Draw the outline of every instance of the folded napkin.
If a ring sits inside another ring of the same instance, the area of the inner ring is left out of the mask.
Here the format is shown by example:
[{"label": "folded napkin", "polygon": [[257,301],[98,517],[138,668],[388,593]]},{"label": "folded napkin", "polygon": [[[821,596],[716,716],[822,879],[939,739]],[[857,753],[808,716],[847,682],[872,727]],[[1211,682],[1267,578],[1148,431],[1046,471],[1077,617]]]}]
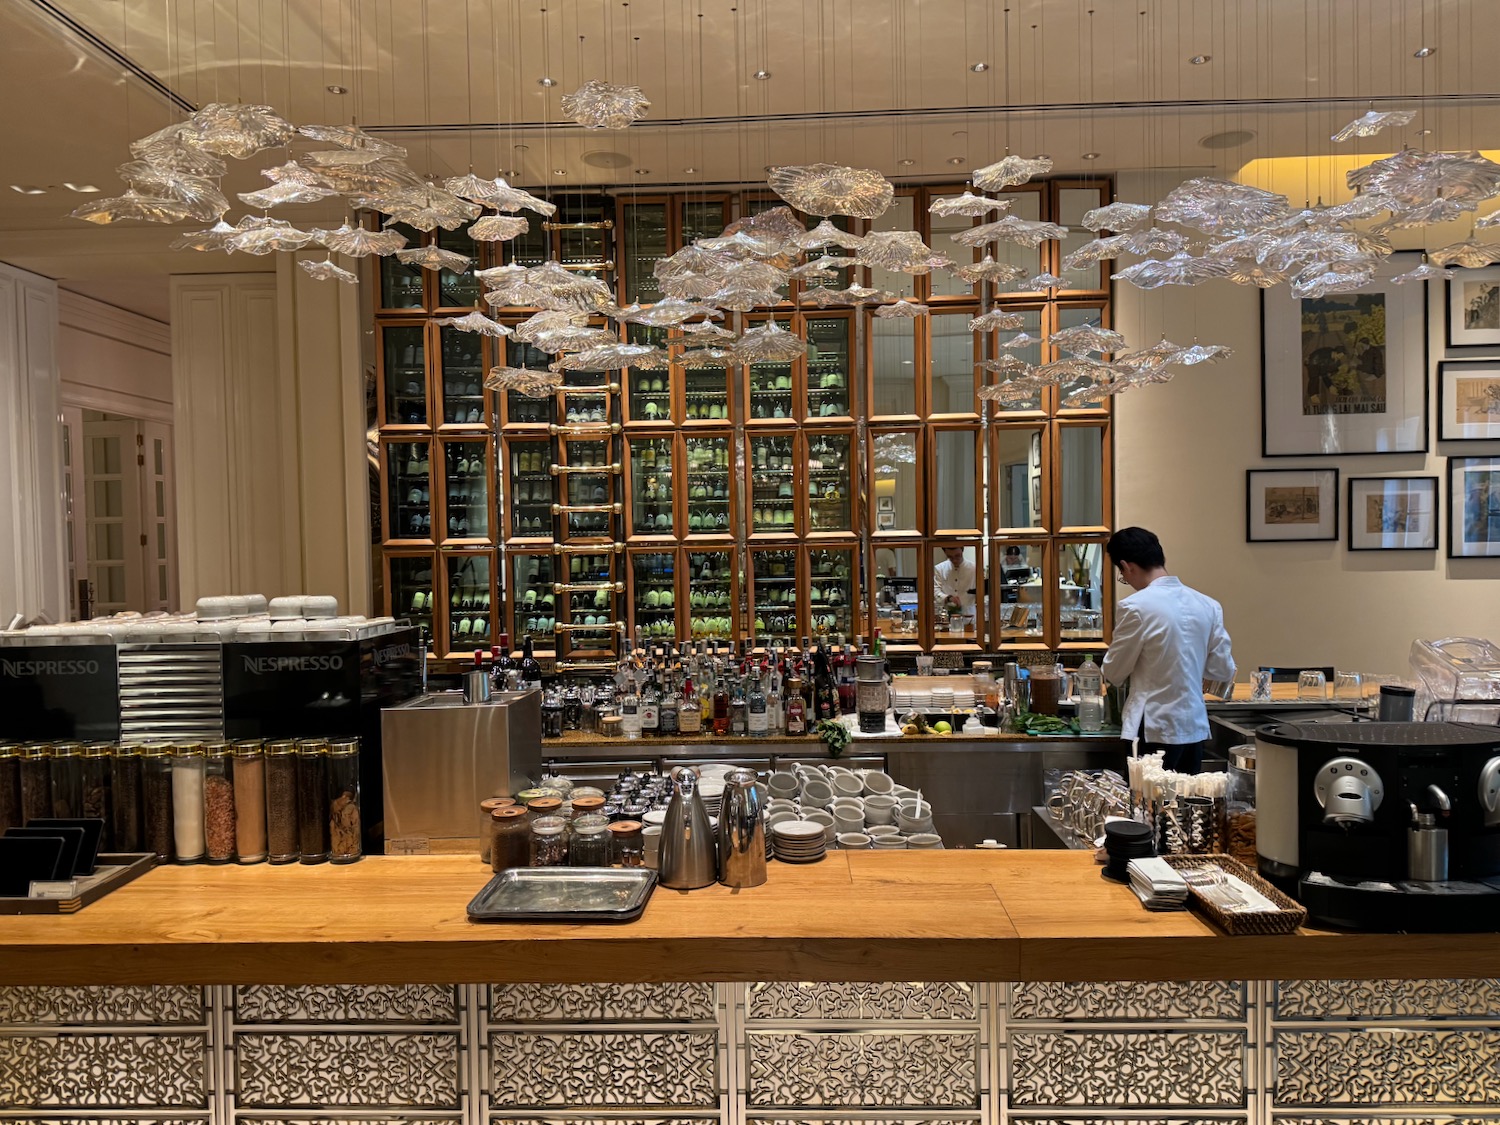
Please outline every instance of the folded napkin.
[{"label": "folded napkin", "polygon": [[1128,865],[1127,870],[1132,890],[1147,909],[1156,910],[1185,909],[1189,891],[1187,883],[1175,870],[1158,857],[1132,859]]}]

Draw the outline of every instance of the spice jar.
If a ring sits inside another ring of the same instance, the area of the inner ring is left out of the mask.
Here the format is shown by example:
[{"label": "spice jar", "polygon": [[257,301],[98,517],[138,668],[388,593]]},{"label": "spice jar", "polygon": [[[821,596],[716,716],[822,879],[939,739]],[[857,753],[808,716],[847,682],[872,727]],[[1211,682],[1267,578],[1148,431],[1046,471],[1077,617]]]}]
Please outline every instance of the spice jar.
[{"label": "spice jar", "polygon": [[328,744],[320,740],[302,740],[297,747],[297,834],[301,863],[309,864],[327,861],[330,852],[329,773]]},{"label": "spice jar", "polygon": [[165,744],[151,744],[142,748],[143,814],[143,841],[145,850],[155,853],[159,861],[166,862],[172,860],[175,854],[174,845],[172,769],[172,748]]},{"label": "spice jar", "polygon": [[[512,807],[516,805],[515,799],[510,797],[490,797],[480,801],[480,821],[479,825],[480,857],[482,862],[491,863],[491,839],[495,823],[492,818],[493,811],[505,807]],[[524,816],[525,809],[520,809]]]},{"label": "spice jar", "polygon": [[563,802],[561,798],[556,796],[535,797],[527,803],[526,807],[530,818],[534,823],[537,819],[548,818],[564,819],[561,814]]},{"label": "spice jar", "polygon": [[51,817],[77,820],[83,815],[83,749],[81,744],[76,742],[54,743],[51,761]]},{"label": "spice jar", "polygon": [[44,819],[53,816],[51,788],[51,745],[44,743],[31,743],[23,746],[20,765],[21,817],[23,824],[33,819]]},{"label": "spice jar", "polygon": [[524,868],[530,864],[530,826],[525,809],[513,804],[497,807],[490,815],[491,825],[488,835],[490,842],[490,862],[492,871],[499,872],[512,868]]},{"label": "spice jar", "polygon": [[109,823],[114,850],[124,853],[138,853],[146,849],[143,825],[142,746],[128,743],[117,746],[110,760],[110,812]]},{"label": "spice jar", "polygon": [[612,706],[608,709],[602,710],[599,717],[599,733],[602,738],[623,738],[622,719]]},{"label": "spice jar", "polygon": [[602,814],[606,801],[602,795],[589,795],[577,796],[576,791],[571,804],[571,812],[572,818],[575,822],[582,817]]},{"label": "spice jar", "polygon": [[99,852],[111,852],[115,850],[112,828],[109,817],[110,800],[111,762],[114,752],[113,743],[91,743],[84,746],[82,768],[82,816],[89,819],[96,819],[102,821]]},{"label": "spice jar", "polygon": [[613,838],[612,862],[627,868],[644,866],[644,840],[641,821],[621,820],[610,824],[610,832]]},{"label": "spice jar", "polygon": [[208,862],[218,864],[232,862],[236,856],[237,809],[233,784],[232,759],[233,746],[229,743],[211,743],[206,748],[206,761],[204,782],[205,848]]},{"label": "spice jar", "polygon": [[333,740],[328,746],[329,843],[330,859],[332,863],[353,863],[363,855],[362,825],[359,770],[359,740],[355,738]]},{"label": "spice jar", "polygon": [[297,788],[298,760],[296,742],[288,741],[272,741],[265,748],[267,847],[269,861],[273,864],[295,863],[299,858]]},{"label": "spice jar", "polygon": [[205,747],[200,744],[179,745],[170,760],[171,778],[173,835],[177,863],[184,864],[201,862],[206,855],[204,797],[206,761]]},{"label": "spice jar", "polygon": [[8,828],[21,826],[20,748],[13,744],[0,744],[0,836]]},{"label": "spice jar", "polygon": [[267,856],[266,779],[266,760],[264,748],[259,740],[240,740],[233,745],[231,779],[233,784],[235,813],[235,854],[240,865],[264,862]]},{"label": "spice jar", "polygon": [[568,862],[571,867],[606,867],[610,865],[612,849],[612,837],[609,831],[609,819],[600,814],[589,814],[576,817],[571,823],[571,836],[568,846]]},{"label": "spice jar", "polygon": [[563,866],[567,864],[568,848],[567,821],[557,816],[539,816],[530,820],[530,866],[537,867]]}]

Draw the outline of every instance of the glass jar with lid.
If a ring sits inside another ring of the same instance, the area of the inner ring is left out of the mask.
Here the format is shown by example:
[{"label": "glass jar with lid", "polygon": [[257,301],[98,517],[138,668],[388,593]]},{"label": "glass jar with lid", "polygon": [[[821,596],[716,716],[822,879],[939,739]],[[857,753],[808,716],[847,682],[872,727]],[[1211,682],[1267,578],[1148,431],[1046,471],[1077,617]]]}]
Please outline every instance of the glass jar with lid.
[{"label": "glass jar with lid", "polygon": [[206,857],[204,792],[206,769],[206,750],[202,744],[178,745],[170,759],[173,835],[177,863],[182,864],[199,863]]},{"label": "glass jar with lid", "polygon": [[153,743],[143,747],[141,751],[143,794],[143,841],[145,850],[155,853],[159,861],[166,862],[175,858],[172,770],[172,748],[169,744]]},{"label": "glass jar with lid", "polygon": [[21,826],[22,819],[21,806],[20,748],[13,744],[0,744],[0,835],[8,828]]},{"label": "glass jar with lid", "polygon": [[522,868],[530,866],[531,828],[525,809],[515,804],[498,806],[491,812],[488,838],[490,842],[489,855],[491,870],[497,873],[512,868]]},{"label": "glass jar with lid", "polygon": [[480,803],[479,835],[481,861],[488,864],[491,860],[491,839],[494,829],[494,822],[492,816],[495,810],[504,807],[513,807],[516,803],[513,797],[490,797],[483,799]]},{"label": "glass jar with lid", "polygon": [[607,799],[602,795],[587,795],[579,796],[576,790],[571,805],[571,816],[575,821],[581,817],[602,814]]},{"label": "glass jar with lid", "polygon": [[610,822],[608,818],[599,813],[589,813],[575,818],[571,823],[571,837],[569,841],[568,864],[577,867],[607,867],[611,864],[613,838],[609,830]]},{"label": "glass jar with lid", "polygon": [[235,811],[235,850],[237,862],[243,865],[264,862],[267,858],[266,757],[264,748],[260,740],[239,740],[233,747],[232,775]]},{"label": "glass jar with lid", "polygon": [[273,864],[295,863],[299,859],[297,794],[298,790],[298,767],[297,744],[289,739],[269,742],[265,747],[267,847],[269,861]]},{"label": "glass jar with lid", "polygon": [[1230,748],[1226,798],[1226,853],[1255,870],[1258,865],[1256,818],[1256,748],[1254,744],[1242,744]]},{"label": "glass jar with lid", "polygon": [[109,824],[114,850],[125,853],[138,853],[146,849],[143,824],[142,746],[134,743],[123,743],[115,748],[110,760],[110,811]]},{"label": "glass jar with lid", "polygon": [[52,746],[46,743],[30,743],[23,746],[20,765],[21,813],[23,824],[33,819],[53,817],[51,766]]},{"label": "glass jar with lid", "polygon": [[361,810],[359,770],[359,741],[356,737],[330,741],[328,752],[329,851],[331,863],[352,863],[363,855],[363,828]]},{"label": "glass jar with lid", "polygon": [[297,746],[297,779],[296,783],[297,833],[300,862],[309,864],[327,861],[330,853],[329,778],[329,744],[321,740],[309,739],[300,741]]},{"label": "glass jar with lid", "polygon": [[539,816],[530,820],[530,867],[567,866],[568,850],[568,822],[559,816]]},{"label": "glass jar with lid", "polygon": [[114,744],[100,742],[85,744],[83,751],[82,776],[82,817],[102,821],[99,851],[110,852],[115,851],[112,828],[109,817],[110,800],[111,762],[114,752]]},{"label": "glass jar with lid", "polygon": [[51,761],[51,801],[52,809],[49,815],[56,818],[77,819],[83,815],[83,746],[76,742],[54,743]]},{"label": "glass jar with lid", "polygon": [[542,796],[533,798],[527,801],[526,806],[529,815],[532,821],[543,818],[562,818],[563,799],[559,796]]},{"label": "glass jar with lid", "polygon": [[624,867],[644,867],[644,844],[643,827],[641,822],[632,820],[618,820],[608,827],[613,840],[611,862]]},{"label": "glass jar with lid", "polygon": [[204,817],[205,851],[208,862],[218,864],[233,862],[236,856],[237,816],[232,770],[232,744],[225,742],[207,744],[205,749],[206,759],[204,782]]}]

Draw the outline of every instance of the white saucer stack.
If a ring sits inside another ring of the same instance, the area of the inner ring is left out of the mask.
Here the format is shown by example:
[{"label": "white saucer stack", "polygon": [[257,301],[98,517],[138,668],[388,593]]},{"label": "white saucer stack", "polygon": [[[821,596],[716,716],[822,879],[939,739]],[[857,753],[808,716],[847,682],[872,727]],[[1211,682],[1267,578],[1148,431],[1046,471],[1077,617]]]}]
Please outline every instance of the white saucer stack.
[{"label": "white saucer stack", "polygon": [[798,820],[779,823],[773,827],[773,847],[775,858],[786,863],[811,863],[823,859],[826,853],[827,841],[827,828],[823,825],[812,821]]}]

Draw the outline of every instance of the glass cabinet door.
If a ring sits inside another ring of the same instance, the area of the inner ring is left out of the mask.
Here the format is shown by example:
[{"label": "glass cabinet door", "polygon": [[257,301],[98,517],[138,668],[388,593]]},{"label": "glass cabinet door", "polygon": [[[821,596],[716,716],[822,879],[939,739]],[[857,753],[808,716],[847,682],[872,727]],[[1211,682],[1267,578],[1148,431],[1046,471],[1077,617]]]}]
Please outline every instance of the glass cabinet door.
[{"label": "glass cabinet door", "polygon": [[563,637],[563,650],[570,655],[601,655],[614,651],[617,637],[614,590],[608,586],[608,579],[596,577],[598,564],[591,556],[577,556],[582,571],[586,566],[592,572],[569,580],[574,585],[602,584],[599,589],[569,591],[564,599],[569,627]]},{"label": "glass cabinet door", "polygon": [[426,330],[423,324],[399,323],[380,326],[385,397],[384,406],[384,425],[428,426],[428,388],[426,354]]},{"label": "glass cabinet door", "polygon": [[851,417],[851,318],[847,316],[806,318],[806,334],[809,347],[806,368],[807,418],[814,419]]},{"label": "glass cabinet door", "polygon": [[734,622],[738,599],[738,580],[734,549],[726,548],[685,552],[686,566],[685,586],[689,601],[691,639],[696,640],[716,640],[733,641],[735,634]]},{"label": "glass cabinet door", "polygon": [[552,531],[551,506],[554,494],[553,479],[550,472],[551,462],[550,444],[542,440],[520,441],[510,439],[508,443],[509,535],[519,538],[550,538]]},{"label": "glass cabinet door", "polygon": [[490,648],[493,633],[491,607],[491,557],[486,554],[448,554],[444,556],[447,585],[448,613],[448,652],[463,653]]},{"label": "glass cabinet door", "polygon": [[775,534],[786,536],[795,535],[797,499],[796,443],[793,435],[772,434],[748,435],[747,473],[749,478],[750,529],[752,534]]},{"label": "glass cabinet door", "polygon": [[914,320],[903,318],[884,319],[871,315],[867,319],[870,375],[868,404],[870,416],[907,416],[916,414],[918,401],[916,391],[916,328]]},{"label": "glass cabinet door", "polygon": [[[1043,363],[1042,350],[1039,338],[1043,335],[1042,312],[1039,308],[1023,309],[1007,309],[1022,317],[1021,328],[1000,330],[988,333],[987,354],[992,362],[999,364],[1015,361],[1033,367]],[[1042,409],[1042,392],[1037,390],[1028,394],[994,399],[987,402],[987,417],[994,418],[1002,415],[1038,411]],[[983,378],[987,384],[1001,386],[1015,377],[1010,369],[984,373]]]},{"label": "glass cabinet door", "polygon": [[998,618],[1001,645],[1036,644],[1043,640],[1044,613],[1043,596],[1045,567],[1044,546],[1036,542],[1007,541],[996,545],[999,556],[999,595]]},{"label": "glass cabinet door", "polygon": [[[409,618],[413,624],[423,627],[430,638],[433,634],[433,620],[435,608],[434,558],[432,554],[411,555],[390,553],[386,557],[388,569],[387,594],[392,616]],[[440,638],[433,649],[442,647]]]},{"label": "glass cabinet door", "polygon": [[880,630],[885,643],[895,645],[915,645],[920,643],[921,604],[925,597],[921,589],[922,581],[921,556],[920,547],[877,543],[874,550],[874,569],[871,579],[874,598],[874,627]]},{"label": "glass cabinet door", "polygon": [[[553,394],[539,399],[513,390],[506,392],[505,405],[505,422],[515,424],[547,424],[556,422],[556,400]],[[496,344],[496,351],[503,346],[506,365],[529,370],[545,370],[550,364],[552,357],[526,343],[507,338]]]},{"label": "glass cabinet door", "polygon": [[798,552],[794,549],[752,549],[750,553],[752,562],[750,627],[755,644],[760,647],[779,642],[786,645],[796,644],[799,633],[798,591],[801,585],[798,572]]},{"label": "glass cabinet door", "polygon": [[627,440],[629,445],[631,530],[634,535],[668,536],[674,533],[673,440],[669,437],[632,437]]},{"label": "glass cabinet door", "polygon": [[705,200],[689,200],[682,201],[680,213],[681,243],[686,246],[701,238],[713,237],[721,234],[729,218],[723,199]]},{"label": "glass cabinet door", "polygon": [[573,469],[566,476],[565,503],[570,507],[588,507],[600,509],[595,511],[568,511],[564,528],[566,539],[613,538],[614,513],[610,508],[618,503],[614,487],[614,464],[611,460],[612,442],[606,439],[568,439],[564,445],[566,465]]},{"label": "glass cabinet door", "polygon": [[424,441],[386,443],[384,447],[387,496],[385,540],[429,540],[433,539],[430,458],[430,442]]},{"label": "glass cabinet door", "polygon": [[735,531],[733,475],[730,463],[730,439],[726,436],[684,437],[684,449],[687,493],[686,504],[688,534],[729,535]]},{"label": "glass cabinet door", "polygon": [[681,379],[684,389],[684,420],[689,423],[722,423],[730,420],[732,397],[730,369],[723,367],[673,366],[674,376]]},{"label": "glass cabinet door", "polygon": [[796,416],[795,404],[796,364],[792,361],[752,363],[747,367],[748,389],[747,396],[748,416],[750,420],[794,420]]},{"label": "glass cabinet door", "polygon": [[623,260],[624,304],[650,304],[662,299],[660,285],[653,271],[656,263],[669,254],[667,203],[654,201],[625,203],[621,208]]},{"label": "glass cabinet door", "polygon": [[808,501],[808,533],[849,532],[854,531],[852,493],[854,482],[852,460],[852,433],[811,433],[807,435],[806,478]]},{"label": "glass cabinet door", "polygon": [[647,641],[677,639],[677,606],[676,551],[633,551],[629,554],[630,570],[630,603],[633,614],[631,625],[634,636]]},{"label": "glass cabinet door", "polygon": [[931,548],[932,583],[930,597],[932,607],[933,643],[937,645],[976,645],[982,642],[987,609],[984,561],[977,541],[942,543]]},{"label": "glass cabinet door", "polygon": [[1102,641],[1104,635],[1103,580],[1105,570],[1103,544],[1096,542],[1065,542],[1058,546],[1060,636],[1063,641]]},{"label": "glass cabinet door", "polygon": [[605,423],[613,421],[613,402],[609,386],[611,379],[607,373],[596,371],[569,371],[564,373],[564,415],[565,422],[569,424],[592,423]]},{"label": "glass cabinet door", "polygon": [[471,265],[462,274],[443,268],[437,272],[439,306],[445,308],[476,308],[481,302],[481,284],[474,275],[475,271],[485,267],[480,258],[480,245],[469,236],[464,227],[451,231],[438,229],[435,236],[437,245],[442,249],[460,254],[471,259]]},{"label": "glass cabinet door", "polygon": [[[553,650],[555,646],[554,633],[556,596],[551,588],[555,580],[554,557],[551,553],[516,553],[511,555],[511,603],[513,618],[511,631],[515,648],[519,650],[529,637],[536,648]],[[575,562],[579,556],[571,556]]]},{"label": "glass cabinet door", "polygon": [[484,336],[445,326],[439,328],[440,375],[442,382],[443,422],[448,425],[484,425]]},{"label": "glass cabinet door", "polygon": [[[419,309],[424,307],[424,278],[426,272],[421,267],[402,262],[393,255],[378,258],[380,273],[380,304],[383,309]],[[420,247],[423,237],[422,233],[405,224],[395,223],[388,228],[403,235],[407,240],[406,248],[412,249]]]},{"label": "glass cabinet door", "polygon": [[857,572],[857,547],[811,548],[806,552],[809,589],[809,627],[814,636],[842,635],[852,643],[855,636],[863,632],[862,626],[855,623],[860,616],[855,576]]},{"label": "glass cabinet door", "polygon": [[489,444],[486,440],[444,442],[446,538],[464,540],[489,540],[489,477],[487,464]]},{"label": "glass cabinet door", "polygon": [[[622,372],[628,393],[628,418],[630,422],[665,424],[673,419],[672,401],[673,371],[666,367],[652,368],[629,368]],[[627,343],[653,345],[665,350],[668,345],[668,331],[663,328],[640,325],[630,325],[627,334]]]}]

